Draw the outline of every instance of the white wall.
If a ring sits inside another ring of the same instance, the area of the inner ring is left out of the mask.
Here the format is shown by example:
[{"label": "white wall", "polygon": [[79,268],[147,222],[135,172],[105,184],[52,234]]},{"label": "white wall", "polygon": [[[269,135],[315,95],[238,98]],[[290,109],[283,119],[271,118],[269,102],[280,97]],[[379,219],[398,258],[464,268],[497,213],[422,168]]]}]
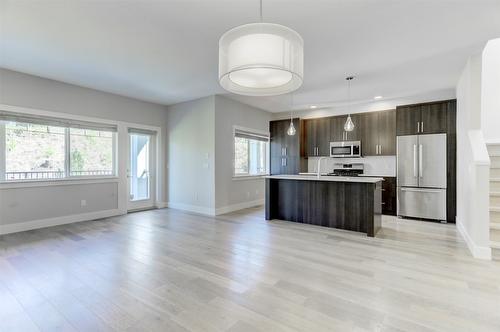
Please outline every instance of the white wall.
[{"label": "white wall", "polygon": [[483,51],[482,58],[482,69],[481,84],[482,88],[481,93],[481,125],[485,140],[489,143],[500,143],[500,57],[500,38],[489,41]]},{"label": "white wall", "polygon": [[168,107],[167,126],[168,155],[167,162],[169,184],[168,185],[168,207],[176,208],[211,215],[215,214],[215,180],[214,165],[215,143],[215,120],[214,95],[196,100],[173,105]]},{"label": "white wall", "polygon": [[481,55],[477,54],[469,59],[461,75],[457,85],[457,227],[466,241],[474,257],[488,259],[492,256],[489,244],[488,190],[488,159],[486,151],[486,146],[482,138],[481,127],[481,78],[482,62]]},{"label": "white wall", "polygon": [[[126,130],[119,133],[119,178],[114,180],[98,181],[92,184],[87,181],[67,182],[43,187],[25,186],[0,185],[0,232],[4,232],[39,227],[48,224],[52,224],[103,217],[112,214],[122,213],[126,211],[126,176],[124,168],[126,168]],[[165,106],[155,104],[42,78],[0,68],[0,104],[87,117],[161,127],[165,133],[167,115]],[[166,179],[163,175],[163,169],[158,169],[158,175],[161,181],[157,200],[162,201],[166,186]],[[87,206],[81,207],[81,199],[87,199]]]},{"label": "white wall", "polygon": [[263,203],[265,192],[265,184],[264,179],[233,179],[233,126],[240,126],[264,132],[269,132],[269,122],[272,116],[271,113],[240,103],[222,96],[215,96],[215,169],[216,197],[215,206],[218,213],[237,209],[239,206],[244,207]]}]

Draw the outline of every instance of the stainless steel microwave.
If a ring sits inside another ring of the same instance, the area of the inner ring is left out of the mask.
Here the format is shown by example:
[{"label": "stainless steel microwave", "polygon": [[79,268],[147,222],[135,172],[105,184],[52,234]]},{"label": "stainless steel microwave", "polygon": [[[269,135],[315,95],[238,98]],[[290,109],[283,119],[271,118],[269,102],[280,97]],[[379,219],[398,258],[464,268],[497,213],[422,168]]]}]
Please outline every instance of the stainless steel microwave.
[{"label": "stainless steel microwave", "polygon": [[352,158],[361,157],[361,141],[342,141],[340,142],[330,142],[330,157]]}]

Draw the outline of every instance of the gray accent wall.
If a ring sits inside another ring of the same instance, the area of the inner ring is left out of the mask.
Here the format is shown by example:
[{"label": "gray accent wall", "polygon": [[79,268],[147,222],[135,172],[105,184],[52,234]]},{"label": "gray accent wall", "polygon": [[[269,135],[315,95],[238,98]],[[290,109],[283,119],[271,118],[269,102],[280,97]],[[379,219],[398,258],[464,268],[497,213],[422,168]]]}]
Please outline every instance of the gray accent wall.
[{"label": "gray accent wall", "polygon": [[266,132],[269,132],[269,122],[272,117],[271,113],[253,107],[222,96],[215,96],[215,154],[216,158],[215,163],[215,208],[219,211],[228,207],[243,205],[247,202],[255,202],[264,199],[265,193],[265,183],[263,178],[237,179],[233,179],[233,126],[239,126]]},{"label": "gray accent wall", "polygon": [[167,130],[168,147],[167,152],[167,172],[169,181],[168,188],[168,205],[171,207],[206,214],[214,214],[215,189],[214,166],[215,143],[214,138],[215,121],[214,102],[214,95],[196,100],[173,105],[168,107]]},{"label": "gray accent wall", "polygon": [[265,192],[264,180],[260,178],[244,179],[233,179],[233,129],[234,125],[268,132],[271,114],[267,112],[238,102],[222,96],[211,96],[192,101],[173,105],[168,107],[168,150],[169,206],[185,210],[212,215],[220,214],[252,205],[259,201],[263,201]]}]

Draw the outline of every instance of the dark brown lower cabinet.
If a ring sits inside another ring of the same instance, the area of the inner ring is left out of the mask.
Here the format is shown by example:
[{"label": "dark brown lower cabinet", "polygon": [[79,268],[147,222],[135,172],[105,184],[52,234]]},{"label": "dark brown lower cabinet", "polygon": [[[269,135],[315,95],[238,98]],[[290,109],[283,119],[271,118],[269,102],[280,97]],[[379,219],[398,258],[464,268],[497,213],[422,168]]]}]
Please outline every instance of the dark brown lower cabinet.
[{"label": "dark brown lower cabinet", "polygon": [[384,177],[384,181],[382,183],[382,214],[387,215],[397,215],[397,186],[396,177]]}]

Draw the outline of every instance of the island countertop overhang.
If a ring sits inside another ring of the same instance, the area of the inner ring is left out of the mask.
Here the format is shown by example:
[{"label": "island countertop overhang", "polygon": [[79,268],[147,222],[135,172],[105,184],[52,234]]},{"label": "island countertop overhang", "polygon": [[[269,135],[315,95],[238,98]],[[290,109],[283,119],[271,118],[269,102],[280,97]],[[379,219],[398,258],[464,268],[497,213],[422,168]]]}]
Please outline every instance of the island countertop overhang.
[{"label": "island countertop overhang", "polygon": [[334,176],[322,176],[318,177],[313,175],[271,175],[263,177],[270,179],[295,180],[312,181],[320,181],[339,182],[362,183],[377,183],[385,180],[380,177],[356,177]]}]

